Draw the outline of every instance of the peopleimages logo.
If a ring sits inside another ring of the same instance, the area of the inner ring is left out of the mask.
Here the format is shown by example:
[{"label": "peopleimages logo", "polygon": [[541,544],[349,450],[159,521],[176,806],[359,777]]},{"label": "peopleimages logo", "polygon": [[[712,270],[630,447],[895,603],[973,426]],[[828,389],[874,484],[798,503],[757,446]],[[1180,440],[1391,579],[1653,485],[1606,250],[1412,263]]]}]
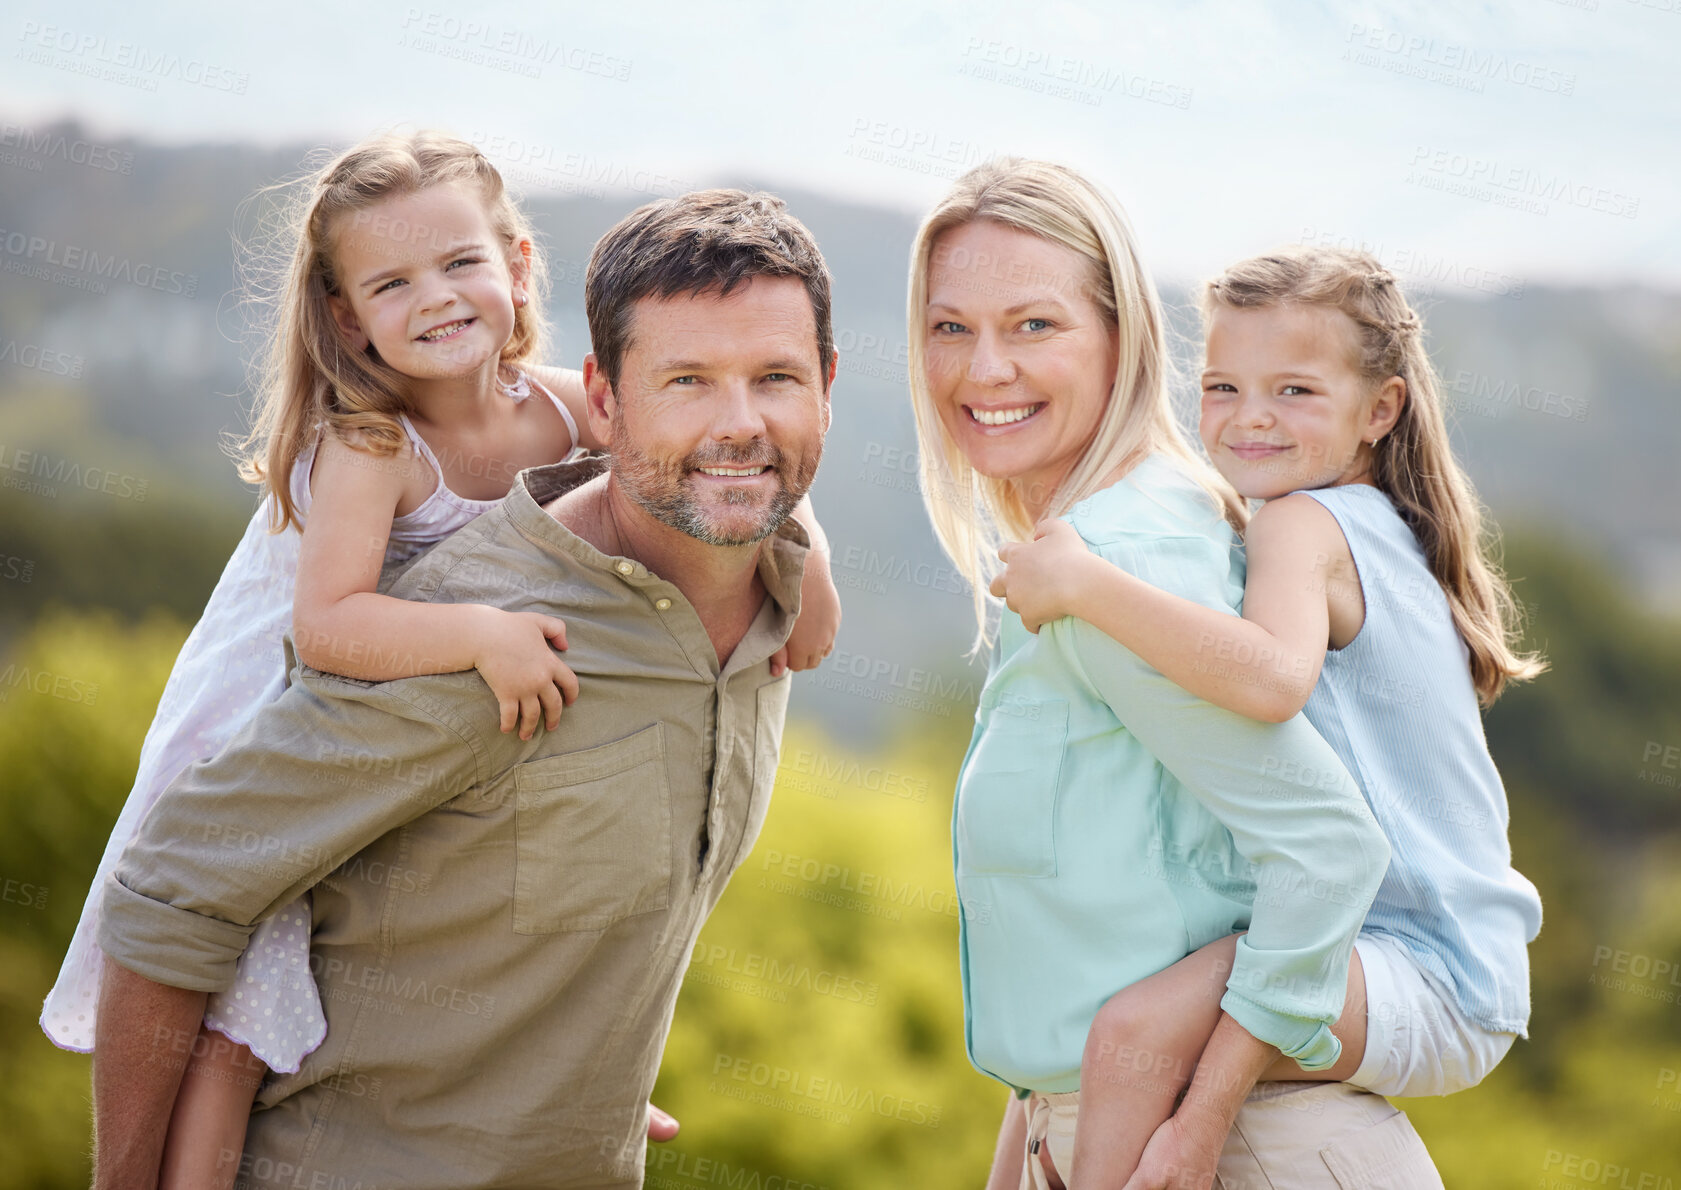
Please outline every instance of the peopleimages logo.
[{"label": "peopleimages logo", "polygon": [[1517,206],[1545,216],[1548,202],[1555,202],[1616,217],[1637,218],[1641,198],[1562,174],[1469,154],[1419,145],[1415,147],[1409,167],[1408,181],[1507,206]]},{"label": "peopleimages logo", "polygon": [[0,486],[54,498],[58,495],[54,484],[62,484],[104,494],[143,501],[148,491],[148,480],[96,467],[88,467],[64,458],[24,449],[9,449],[4,443],[0,444]]},{"label": "peopleimages logo", "polygon": [[[7,122],[0,124],[0,150],[18,150],[36,159],[57,159],[104,172],[117,172],[125,176],[132,175],[133,153],[80,138],[73,138],[54,130],[39,130]],[[6,156],[0,153],[0,161]]]},{"label": "peopleimages logo", "polygon": [[715,1080],[711,1086],[728,1088],[731,1083],[758,1090],[772,1097],[783,1097],[782,1103],[767,1098],[753,1100],[805,1114],[820,1114],[806,1109],[817,1104],[844,1112],[846,1118],[834,1122],[850,1122],[851,1113],[874,1114],[904,1122],[939,1128],[943,1112],[940,1106],[857,1084],[849,1086],[840,1080],[811,1074],[749,1058],[717,1053],[712,1070]]},{"label": "peopleimages logo", "polygon": [[[234,94],[245,95],[249,82],[249,74],[223,66],[165,51],[157,51],[135,43],[26,19],[19,37],[27,48],[19,54],[32,52],[49,58],[55,53],[134,73],[114,76],[113,81],[147,84],[145,89],[155,90],[157,80],[165,79]],[[61,63],[36,59],[39,64],[57,66]],[[74,68],[76,73],[90,73],[80,68]]]},{"label": "peopleimages logo", "polygon": [[198,281],[196,275],[184,273],[147,262],[136,262],[129,258],[73,244],[62,244],[46,237],[0,228],[0,251],[5,254],[5,270],[54,279],[49,272],[60,268],[69,276],[130,284],[188,298],[196,297]]}]

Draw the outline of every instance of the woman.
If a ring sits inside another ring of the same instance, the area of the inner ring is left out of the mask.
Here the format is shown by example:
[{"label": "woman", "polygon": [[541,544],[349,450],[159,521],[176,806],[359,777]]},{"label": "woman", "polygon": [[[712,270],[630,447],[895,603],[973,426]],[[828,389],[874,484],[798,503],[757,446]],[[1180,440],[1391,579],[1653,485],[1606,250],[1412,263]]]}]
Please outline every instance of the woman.
[{"label": "woman", "polygon": [[[1117,990],[1173,965],[1208,942],[1240,931],[1219,1024],[1194,1073],[1157,1069],[1149,1055],[1111,1055],[1116,1075],[1190,1081],[1184,1104],[1150,1141],[1135,1184],[1208,1184],[1237,1111],[1257,1077],[1309,1079],[1335,1062],[1351,945],[1388,862],[1388,848],[1347,771],[1303,719],[1261,725],[1195,699],[1087,623],[1063,618],[1030,635],[1013,614],[1001,609],[973,737],[958,780],[953,826],[967,1042],[972,1063],[1011,1087],[989,1188],[1058,1184],[1068,1175],[1082,1054],[1095,1011]],[[1245,514],[1237,495],[1189,449],[1172,413],[1162,311],[1118,203],[1074,170],[1008,158],[970,170],[924,221],[913,248],[909,305],[912,387],[926,502],[941,544],[973,586],[980,643],[989,637],[986,591],[1001,541],[1028,538],[1040,518],[1064,515],[1099,554],[1163,588],[1235,612],[1244,580],[1235,531]],[[1339,1083],[1295,1084],[1284,1092],[1335,1099],[1350,1109],[1293,1111],[1294,1129],[1256,1131],[1247,1169],[1222,1164],[1223,1178],[1287,1175],[1278,1185],[1323,1185],[1332,1149],[1430,1165],[1409,1124],[1383,1100]],[[1251,1095],[1245,1119],[1281,1097],[1275,1088]]]}]

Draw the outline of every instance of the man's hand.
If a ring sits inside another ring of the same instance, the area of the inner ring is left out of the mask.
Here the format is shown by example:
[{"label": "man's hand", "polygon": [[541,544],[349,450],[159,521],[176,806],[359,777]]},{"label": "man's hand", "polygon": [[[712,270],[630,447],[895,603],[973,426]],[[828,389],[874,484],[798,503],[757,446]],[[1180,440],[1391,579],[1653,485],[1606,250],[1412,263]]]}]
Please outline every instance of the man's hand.
[{"label": "man's hand", "polygon": [[1147,1144],[1136,1169],[1122,1190],[1210,1190],[1224,1147],[1225,1133],[1214,1134],[1212,1130],[1189,1124],[1179,1115],[1174,1115],[1158,1127]]},{"label": "man's hand", "polygon": [[990,584],[990,591],[1021,617],[1024,627],[1035,634],[1048,621],[1075,614],[1084,569],[1094,558],[1077,531],[1066,522],[1052,517],[1037,524],[1033,542],[1005,542],[997,551],[1006,568]]},{"label": "man's hand", "polygon": [[680,1128],[679,1121],[650,1102],[648,1106],[648,1139],[652,1142],[667,1142],[676,1137]]},{"label": "man's hand", "polygon": [[840,598],[832,578],[826,553],[814,549],[808,556],[801,588],[801,609],[787,643],[771,657],[771,673],[779,677],[787,669],[802,671],[815,668],[832,650],[841,620]]}]

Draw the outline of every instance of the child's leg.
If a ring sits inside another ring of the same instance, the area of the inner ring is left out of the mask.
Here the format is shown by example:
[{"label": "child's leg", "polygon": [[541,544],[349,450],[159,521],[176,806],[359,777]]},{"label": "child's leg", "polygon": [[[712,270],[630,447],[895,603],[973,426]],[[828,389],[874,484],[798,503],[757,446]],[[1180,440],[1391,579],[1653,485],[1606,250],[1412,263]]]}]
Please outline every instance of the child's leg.
[{"label": "child's leg", "polygon": [[166,1138],[158,1190],[228,1190],[234,1184],[254,1098],[267,1068],[248,1048],[211,1029],[201,1029],[179,1089]]},{"label": "child's leg", "polygon": [[1083,1058],[1073,1163],[1079,1190],[1119,1189],[1133,1173],[1152,1134],[1169,1118],[1219,1020],[1221,999],[1232,968],[1236,935],[1209,944],[1170,967],[1119,991],[1100,1009],[1091,1026]]}]

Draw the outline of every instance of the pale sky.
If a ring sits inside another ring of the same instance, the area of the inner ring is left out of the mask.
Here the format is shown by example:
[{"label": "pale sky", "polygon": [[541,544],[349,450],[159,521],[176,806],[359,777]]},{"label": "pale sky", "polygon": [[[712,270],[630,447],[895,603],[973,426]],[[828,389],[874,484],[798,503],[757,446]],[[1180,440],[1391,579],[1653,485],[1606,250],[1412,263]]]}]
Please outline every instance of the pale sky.
[{"label": "pale sky", "polygon": [[957,171],[997,151],[1051,157],[1090,171],[1121,195],[1158,276],[1189,281],[1252,252],[1297,239],[1362,240],[1401,276],[1496,295],[1518,284],[1642,282],[1681,291],[1681,89],[1681,0],[1508,0],[1502,3],[1101,3],[1052,0],[998,7],[952,2],[553,5],[533,2],[268,4],[25,2],[1,19],[0,121],[27,125],[74,114],[103,135],[126,133],[173,143],[213,140],[338,144],[395,124],[443,126],[476,141],[528,191],[669,193],[725,179],[810,190],[921,212]]}]

